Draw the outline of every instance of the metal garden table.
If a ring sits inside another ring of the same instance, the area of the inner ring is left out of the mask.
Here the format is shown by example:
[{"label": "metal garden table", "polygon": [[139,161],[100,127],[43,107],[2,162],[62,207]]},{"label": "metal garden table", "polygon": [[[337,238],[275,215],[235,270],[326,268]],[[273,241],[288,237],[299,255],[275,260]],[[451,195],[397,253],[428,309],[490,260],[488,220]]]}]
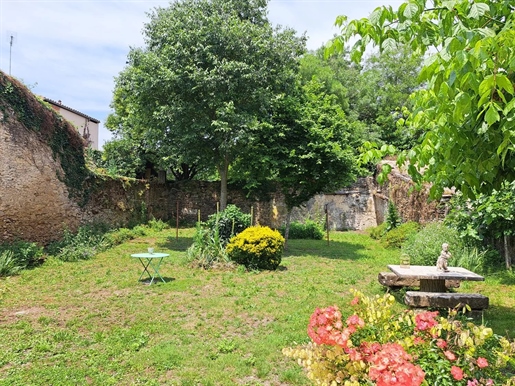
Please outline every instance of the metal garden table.
[{"label": "metal garden table", "polygon": [[143,271],[140,276],[138,280],[141,281],[144,275],[147,274],[150,280],[149,284],[152,284],[158,277],[162,282],[166,282],[165,281],[159,272],[160,267],[162,262],[164,258],[170,255],[166,253],[139,253],[135,254],[131,254],[131,257],[139,259],[143,267]]}]

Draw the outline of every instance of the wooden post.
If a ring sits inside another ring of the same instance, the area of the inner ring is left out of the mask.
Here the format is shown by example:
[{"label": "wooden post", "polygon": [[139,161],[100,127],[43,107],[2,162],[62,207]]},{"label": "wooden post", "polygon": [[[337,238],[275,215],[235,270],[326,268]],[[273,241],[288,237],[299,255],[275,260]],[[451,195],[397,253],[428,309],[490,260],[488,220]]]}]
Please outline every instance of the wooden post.
[{"label": "wooden post", "polygon": [[250,221],[250,226],[253,226],[253,206],[251,206],[250,211],[251,216]]},{"label": "wooden post", "polygon": [[329,237],[329,223],[328,210],[328,206],[329,205],[325,204],[325,214],[326,226],[327,242],[328,246],[330,242]]}]

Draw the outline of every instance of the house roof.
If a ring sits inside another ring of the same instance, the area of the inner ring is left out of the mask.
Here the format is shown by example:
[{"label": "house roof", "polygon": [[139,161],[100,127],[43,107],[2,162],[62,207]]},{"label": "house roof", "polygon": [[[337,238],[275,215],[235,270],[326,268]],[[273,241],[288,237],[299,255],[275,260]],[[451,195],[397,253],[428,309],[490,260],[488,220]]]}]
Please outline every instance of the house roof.
[{"label": "house roof", "polygon": [[85,118],[92,122],[96,123],[100,123],[100,121],[90,116],[79,111],[64,105],[61,103],[48,98],[44,97],[44,101],[59,107],[67,110]]}]

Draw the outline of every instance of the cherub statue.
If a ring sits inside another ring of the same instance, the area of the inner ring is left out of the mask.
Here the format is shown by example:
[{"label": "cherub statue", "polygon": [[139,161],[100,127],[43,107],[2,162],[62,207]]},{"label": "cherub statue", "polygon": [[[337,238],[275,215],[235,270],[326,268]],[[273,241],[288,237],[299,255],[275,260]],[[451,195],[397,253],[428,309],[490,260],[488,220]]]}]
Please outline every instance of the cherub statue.
[{"label": "cherub statue", "polygon": [[438,258],[436,266],[437,270],[438,271],[442,271],[447,272],[448,270],[448,260],[450,259],[451,255],[451,254],[448,250],[448,244],[443,242],[442,246],[442,250],[440,255]]}]

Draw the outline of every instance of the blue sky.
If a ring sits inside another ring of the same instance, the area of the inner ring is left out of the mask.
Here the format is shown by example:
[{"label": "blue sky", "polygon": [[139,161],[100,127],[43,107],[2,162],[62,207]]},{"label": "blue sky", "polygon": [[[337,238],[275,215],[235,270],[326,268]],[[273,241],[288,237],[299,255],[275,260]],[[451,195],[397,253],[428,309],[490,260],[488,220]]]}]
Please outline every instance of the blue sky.
[{"label": "blue sky", "polygon": [[[139,47],[143,46],[142,28],[148,20],[147,12],[158,6],[167,7],[171,1],[147,0],[0,0],[0,69],[23,81],[34,93],[55,100],[60,100],[66,105],[100,120],[101,124],[99,138],[100,147],[110,138],[110,133],[102,126],[110,110],[114,79],[123,68],[130,47]],[[391,5],[396,9],[403,1],[389,0],[269,0],[269,19],[275,25],[288,26],[308,36],[308,49],[317,49],[339,31],[333,26],[337,15],[346,15],[351,19],[366,17],[378,6]]]}]

